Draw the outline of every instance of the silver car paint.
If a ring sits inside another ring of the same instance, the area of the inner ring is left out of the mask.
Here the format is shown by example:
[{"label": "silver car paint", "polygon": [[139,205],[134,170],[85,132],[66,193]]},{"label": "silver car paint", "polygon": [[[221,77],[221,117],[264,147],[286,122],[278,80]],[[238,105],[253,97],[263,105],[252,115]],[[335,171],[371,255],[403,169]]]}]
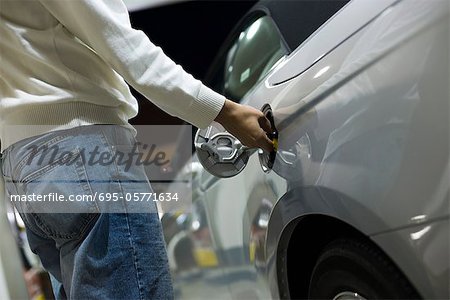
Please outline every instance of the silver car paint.
[{"label": "silver car paint", "polygon": [[[174,277],[182,296],[203,297],[220,294],[225,298],[279,298],[276,257],[279,239],[287,225],[293,220],[306,215],[326,215],[347,223],[375,241],[395,262],[425,298],[448,298],[448,257],[424,255],[430,249],[448,249],[449,183],[449,63],[449,5],[448,1],[403,1],[396,3],[363,28],[352,35],[298,76],[291,78],[298,70],[291,60],[298,60],[316,50],[300,48],[274,69],[268,79],[256,87],[244,100],[247,104],[260,108],[265,103],[271,103],[280,133],[280,151],[294,152],[299,161],[288,165],[279,154],[272,173],[265,174],[261,171],[257,156],[253,155],[242,173],[233,178],[219,180],[201,169],[196,175],[194,181],[198,180],[194,201],[206,207],[208,226],[219,261],[217,268],[202,270],[192,293],[192,282],[186,283],[179,277]],[[414,241],[410,238],[413,230],[428,226],[440,239],[424,239],[431,234],[415,235]],[[339,30],[339,24],[330,22],[319,30],[330,30],[328,25],[333,24],[334,30]],[[354,0],[338,14],[348,9],[362,1]],[[253,252],[253,259],[249,259],[249,252]],[[216,282],[210,278],[224,278]],[[284,196],[292,188],[289,197]]]},{"label": "silver car paint", "polygon": [[411,274],[414,283],[426,298],[448,299],[450,294],[449,271],[449,255],[450,251],[449,242],[449,228],[450,224],[448,219],[437,220],[437,221],[382,234],[377,235],[372,237],[373,241],[383,248],[396,263],[402,267],[405,274]]}]

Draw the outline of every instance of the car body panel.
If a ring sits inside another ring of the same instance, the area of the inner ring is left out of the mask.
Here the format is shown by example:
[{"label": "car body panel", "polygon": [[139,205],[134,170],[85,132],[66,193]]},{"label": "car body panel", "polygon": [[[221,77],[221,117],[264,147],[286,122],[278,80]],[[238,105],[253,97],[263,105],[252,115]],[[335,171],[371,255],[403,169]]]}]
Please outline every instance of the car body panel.
[{"label": "car body panel", "polygon": [[[279,84],[297,76],[309,68],[349,37],[354,34],[399,0],[381,0],[377,1],[365,0],[358,0],[350,3],[335,15],[297,48],[291,56],[289,61],[284,62],[277,72],[271,75],[268,79],[268,83],[271,85]],[[295,68],[291,68],[294,64]]]},{"label": "car body panel", "polygon": [[449,254],[450,250],[449,243],[450,238],[448,234],[450,225],[448,218],[434,222],[428,223],[417,226],[409,227],[395,231],[377,235],[372,237],[373,241],[383,249],[402,269],[412,283],[421,291],[425,298],[433,298],[450,299]]},{"label": "car body panel", "polygon": [[[391,27],[398,28],[390,34],[375,23],[372,31],[370,27],[346,42],[355,46],[342,64],[340,49],[300,76],[280,86],[272,88],[261,87],[248,97],[246,103],[255,107],[261,107],[263,102],[268,101],[272,107],[279,132],[279,144],[281,149],[287,149],[306,132],[310,138],[318,142],[312,146],[310,169],[287,169],[285,173],[301,173],[302,185],[322,186],[341,192],[364,204],[368,211],[375,212],[385,224],[364,225],[364,217],[357,223],[364,233],[370,234],[414,223],[414,217],[426,213],[428,220],[448,215],[448,199],[445,195],[445,182],[449,182],[444,162],[448,162],[449,143],[448,88],[448,14],[445,10],[447,3],[440,1],[432,1],[441,4],[434,7],[422,2],[414,2],[417,6],[411,6],[409,1],[398,3],[398,8],[383,16],[389,19]],[[362,149],[367,149],[370,143],[375,144],[370,148],[379,152],[371,157],[365,157],[365,161],[355,161]],[[316,74],[330,65],[329,72],[333,73],[330,78],[322,84],[315,81]],[[331,160],[340,152],[355,160],[349,165]],[[339,168],[340,178],[331,178],[326,174],[330,168]],[[408,11],[412,18],[407,22],[391,23],[400,16],[408,16]],[[435,15],[434,21],[420,22],[422,15]],[[411,33],[402,39],[399,35],[402,31],[402,26],[407,27]],[[307,112],[304,108],[314,107],[315,113],[313,117],[307,117]],[[427,174],[434,172],[431,178],[421,178],[418,174]],[[377,29],[381,37],[379,44],[374,39]],[[373,186],[373,196],[367,188],[376,182],[379,186]],[[422,200],[443,189],[427,202]],[[308,89],[314,90],[302,98],[303,91]],[[363,186],[360,191],[348,190]],[[390,205],[403,209],[389,209]],[[340,65],[334,73],[334,65]],[[298,111],[306,113],[298,116]],[[416,32],[409,29],[415,26]]]},{"label": "car body panel", "polygon": [[[279,276],[277,260],[280,239],[289,224],[302,217],[312,215],[327,216],[349,225],[374,241],[401,269],[425,298],[448,297],[443,281],[449,269],[448,264],[435,283],[431,283],[431,275],[436,267],[435,263],[428,263],[418,258],[425,250],[404,242],[401,249],[408,253],[415,253],[416,260],[406,261],[389,243],[396,232],[406,238],[410,229],[448,219],[449,214],[449,1],[393,1],[390,7],[319,60],[310,65],[311,56],[302,56],[306,60],[300,63],[302,47],[275,66],[268,76],[250,91],[242,102],[260,109],[266,102],[271,105],[279,135],[279,150],[272,172],[262,172],[257,154],[251,156],[245,169],[235,177],[220,180],[201,168],[195,172],[193,206],[203,206],[205,213],[205,233],[200,238],[218,258],[214,267],[196,269],[199,297],[206,295],[200,291],[201,283],[215,283],[218,287],[216,295],[226,286],[223,296],[233,298],[280,298]],[[183,280],[183,276],[175,276],[176,287],[184,297],[192,282]],[[439,239],[430,239],[428,247],[442,249]],[[448,226],[439,225],[439,235],[448,234]],[[191,225],[190,234],[193,240],[199,239],[198,230],[193,230]],[[349,9],[362,1],[354,0],[338,13]],[[331,21],[318,30],[326,28]]]}]

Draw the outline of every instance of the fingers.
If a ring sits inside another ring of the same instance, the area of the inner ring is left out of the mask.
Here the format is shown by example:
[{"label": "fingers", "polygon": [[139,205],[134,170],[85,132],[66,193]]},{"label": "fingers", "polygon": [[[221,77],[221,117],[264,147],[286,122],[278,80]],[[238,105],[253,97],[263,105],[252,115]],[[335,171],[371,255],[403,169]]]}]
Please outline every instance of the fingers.
[{"label": "fingers", "polygon": [[273,151],[273,142],[268,137],[266,133],[272,133],[271,123],[262,112],[252,107],[241,105],[227,101],[224,106],[221,112],[216,119],[225,129],[241,141],[243,145],[252,148],[261,148],[269,152]]},{"label": "fingers", "polygon": [[272,141],[266,137],[265,138],[265,142],[262,149],[263,149],[268,152],[270,152],[274,151],[274,146]]},{"label": "fingers", "polygon": [[244,140],[241,140],[244,146],[251,148],[259,148],[263,149],[268,152],[270,152],[274,150],[273,142],[268,138],[266,134],[263,130],[259,129],[259,131],[254,135],[248,139]]},{"label": "fingers", "polygon": [[265,132],[270,133],[272,132],[271,124],[269,120],[268,120],[266,116],[262,115],[261,114],[261,118],[258,121],[260,126]]},{"label": "fingers", "polygon": [[272,133],[272,127],[270,122],[264,114],[260,113],[260,117],[258,119],[258,123],[261,129],[262,129],[259,136],[258,135],[257,143],[257,147],[261,148],[268,152],[274,151],[273,150],[273,144],[272,140],[269,139],[266,133]]},{"label": "fingers", "polygon": [[258,122],[261,128],[265,131],[262,135],[259,141],[260,144],[259,147],[269,152],[273,151],[273,144],[272,140],[269,139],[266,133],[272,134],[272,127],[270,122],[266,116],[262,115]]},{"label": "fingers", "polygon": [[272,140],[270,140],[264,132],[263,132],[260,138],[259,143],[259,147],[263,149],[268,152],[272,152],[274,147],[273,144]]}]

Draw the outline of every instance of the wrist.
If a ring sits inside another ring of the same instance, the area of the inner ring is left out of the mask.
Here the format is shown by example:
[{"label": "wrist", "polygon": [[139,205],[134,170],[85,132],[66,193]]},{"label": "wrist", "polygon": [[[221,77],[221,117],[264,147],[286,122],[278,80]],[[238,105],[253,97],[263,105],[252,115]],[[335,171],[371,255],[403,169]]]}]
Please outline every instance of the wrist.
[{"label": "wrist", "polygon": [[230,100],[226,99],[224,104],[221,110],[215,119],[215,121],[223,125],[228,123],[230,119],[233,114],[233,110],[234,111],[237,104]]}]

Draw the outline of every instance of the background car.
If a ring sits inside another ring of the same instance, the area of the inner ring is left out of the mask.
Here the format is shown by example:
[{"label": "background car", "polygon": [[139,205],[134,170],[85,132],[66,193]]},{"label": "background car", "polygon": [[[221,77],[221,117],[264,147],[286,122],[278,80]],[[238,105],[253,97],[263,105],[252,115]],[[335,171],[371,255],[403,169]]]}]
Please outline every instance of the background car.
[{"label": "background car", "polygon": [[[375,1],[353,0],[349,1],[261,1],[239,23],[221,49],[209,73],[207,84],[231,99],[263,110],[271,121],[278,148],[276,155],[259,151],[248,151],[238,147],[239,143],[218,125],[197,133],[198,156],[178,176],[184,178],[192,176],[192,211],[171,215],[180,226],[166,239],[178,297],[227,299],[308,298],[326,299],[449,298],[449,101],[449,1],[383,0]],[[190,254],[194,263],[183,262],[184,253]]]}]

